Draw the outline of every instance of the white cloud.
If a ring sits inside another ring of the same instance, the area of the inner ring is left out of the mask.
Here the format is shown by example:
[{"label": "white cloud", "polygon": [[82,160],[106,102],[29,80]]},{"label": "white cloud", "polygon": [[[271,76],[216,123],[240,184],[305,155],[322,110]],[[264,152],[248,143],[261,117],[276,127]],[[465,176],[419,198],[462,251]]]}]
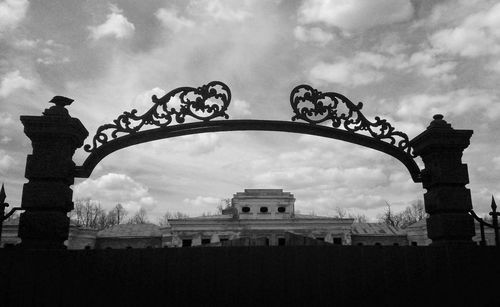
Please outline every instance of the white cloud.
[{"label": "white cloud", "polygon": [[334,33],[327,32],[318,27],[307,28],[301,26],[297,26],[294,30],[294,35],[297,40],[304,42],[311,42],[323,46],[332,41],[335,37]]},{"label": "white cloud", "polygon": [[491,119],[497,119],[500,115],[500,106],[497,102],[499,98],[493,94],[484,91],[468,89],[462,89],[441,94],[432,95],[426,94],[421,94],[404,97],[398,105],[397,114],[402,117],[408,119],[416,117],[422,117],[429,118],[435,114],[444,114],[457,115],[470,114],[478,112]]},{"label": "white cloud", "polygon": [[173,32],[176,33],[182,30],[192,28],[195,26],[195,23],[191,20],[181,16],[179,16],[179,11],[173,8],[169,9],[164,8],[160,8],[155,14],[155,15],[161,22],[164,26]]},{"label": "white cloud", "polygon": [[[386,70],[392,70],[406,72],[410,72],[414,71],[425,77],[429,77],[435,80],[446,82],[454,80],[457,77],[452,73],[458,63],[450,61],[440,62],[437,55],[430,49],[425,49],[409,55],[403,53],[397,54],[390,54],[370,52],[357,52],[352,58],[340,58],[336,61],[332,63],[319,62],[310,70],[309,77],[314,82],[321,82],[341,84],[347,86],[355,86],[364,85],[381,81],[384,79]],[[401,47],[389,49],[393,52]]]},{"label": "white cloud", "polygon": [[19,69],[5,74],[0,83],[0,97],[4,98],[8,96],[14,92],[22,89],[31,90],[35,88],[36,82],[32,80],[25,78],[20,74]]},{"label": "white cloud", "polygon": [[7,171],[15,164],[15,160],[3,150],[0,150],[0,174],[6,174]]},{"label": "white cloud", "polygon": [[16,48],[24,50],[29,50],[35,48],[40,42],[40,40],[21,39],[13,42],[13,46]]},{"label": "white cloud", "polygon": [[196,209],[201,209],[209,211],[216,209],[217,205],[220,203],[221,199],[222,198],[218,198],[210,196],[197,196],[197,197],[193,199],[187,198],[183,200],[184,203],[197,207]]},{"label": "white cloud", "polygon": [[492,61],[488,66],[487,64],[487,69],[495,72],[500,73],[500,60],[496,61]]},{"label": "white cloud", "polygon": [[250,110],[250,105],[247,101],[239,99],[234,99],[230,104],[227,112],[231,118],[240,117],[244,117],[252,114]]},{"label": "white cloud", "polygon": [[12,138],[11,138],[7,136],[3,136],[0,140],[0,144],[6,144],[10,142],[11,140],[12,142]]},{"label": "white cloud", "polygon": [[203,155],[208,154],[214,151],[219,145],[220,138],[218,134],[212,133],[202,133],[204,134],[190,135],[182,137],[183,142],[175,149],[181,152],[186,152],[192,155]]},{"label": "white cloud", "polygon": [[90,36],[92,39],[97,40],[106,37],[114,37],[117,39],[123,39],[132,36],[135,30],[135,26],[130,22],[127,19],[122,13],[124,12],[113,5],[110,5],[111,13],[107,15],[107,20],[102,24],[97,26],[93,26],[89,27],[90,32],[91,32]]},{"label": "white cloud", "polygon": [[497,156],[492,159],[492,160],[494,167],[496,170],[500,170],[500,156]]},{"label": "white cloud", "polygon": [[152,89],[144,92],[136,96],[132,102],[131,107],[139,110],[139,112],[148,110],[149,108],[153,106],[152,97],[154,95],[155,95],[159,98],[163,97],[167,92],[160,88],[156,87]]},{"label": "white cloud", "polygon": [[384,78],[384,74],[374,69],[368,64],[359,62],[355,59],[351,61],[347,59],[343,59],[333,64],[322,62],[317,63],[310,71],[310,78],[314,82],[325,83],[323,82],[342,84],[348,86],[355,86],[364,85],[382,80]]},{"label": "white cloud", "polygon": [[328,185],[334,186],[338,188],[354,187],[361,188],[373,188],[384,183],[388,179],[379,168],[358,167],[348,168],[299,166],[287,167],[264,172],[254,177],[253,181],[263,186],[276,186],[274,187],[285,186],[294,187],[297,189],[308,187],[318,187]]},{"label": "white cloud", "polygon": [[215,20],[232,21],[236,21],[240,22],[252,15],[248,12],[240,8],[242,5],[240,2],[236,2],[231,0],[192,0],[187,9],[194,15],[200,15],[215,19]]},{"label": "white cloud", "polygon": [[8,29],[15,28],[24,18],[29,5],[29,2],[26,0],[6,0],[1,2],[0,3],[0,33]]},{"label": "white cloud", "polygon": [[12,116],[10,113],[0,112],[0,127],[4,127],[8,126],[13,123]]},{"label": "white cloud", "polygon": [[488,9],[485,9],[477,13],[466,17],[462,23],[455,27],[447,28],[435,32],[430,38],[431,43],[438,51],[468,57],[475,57],[500,53],[500,3],[497,4]]},{"label": "white cloud", "polygon": [[101,202],[104,208],[108,210],[118,203],[121,203],[129,212],[133,212],[137,211],[141,208],[150,209],[157,205],[154,198],[150,195],[147,187],[124,174],[113,173],[109,173],[96,179],[88,179],[74,186],[74,198],[92,198],[93,200]]},{"label": "white cloud", "polygon": [[413,12],[413,7],[410,1],[406,0],[381,0],[377,1],[369,0],[340,0],[336,1],[330,0],[305,0],[299,9],[298,14],[299,22],[306,24],[321,22],[328,25],[337,27],[349,32],[367,29],[376,26],[395,23],[409,20],[412,16]]}]

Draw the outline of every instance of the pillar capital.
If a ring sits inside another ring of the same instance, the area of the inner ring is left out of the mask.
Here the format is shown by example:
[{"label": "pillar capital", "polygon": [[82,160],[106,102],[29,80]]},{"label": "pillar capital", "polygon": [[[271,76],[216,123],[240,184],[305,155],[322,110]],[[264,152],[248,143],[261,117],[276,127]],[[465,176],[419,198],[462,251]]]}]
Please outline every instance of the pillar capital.
[{"label": "pillar capital", "polygon": [[424,132],[423,132],[411,140],[410,143],[413,149],[413,153],[416,155],[423,156],[429,153],[434,153],[437,151],[457,151],[461,152],[470,145],[470,139],[473,133],[473,130],[457,130],[444,120],[442,115],[438,114],[433,116],[433,120]]}]

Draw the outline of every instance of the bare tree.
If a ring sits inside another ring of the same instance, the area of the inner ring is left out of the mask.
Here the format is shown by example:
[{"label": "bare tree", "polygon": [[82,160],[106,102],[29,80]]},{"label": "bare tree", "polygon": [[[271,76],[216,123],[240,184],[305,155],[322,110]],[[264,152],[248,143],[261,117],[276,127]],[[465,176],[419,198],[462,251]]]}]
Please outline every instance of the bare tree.
[{"label": "bare tree", "polygon": [[159,218],[158,222],[160,226],[165,226],[169,225],[169,222],[167,221],[174,219],[182,219],[187,218],[190,216],[188,214],[178,211],[173,213],[168,211],[160,218]]},{"label": "bare tree", "polygon": [[381,222],[394,227],[399,227],[400,223],[400,218],[396,215],[395,215],[391,209],[391,205],[386,200],[386,203],[387,207],[385,211],[379,218],[380,222]]},{"label": "bare tree", "polygon": [[417,201],[411,204],[407,207],[399,214],[401,223],[400,226],[401,228],[405,228],[421,220],[426,218],[426,214],[423,202],[422,200],[417,200]]},{"label": "bare tree", "polygon": [[98,229],[105,224],[102,220],[105,215],[105,211],[101,207],[100,202],[93,201],[89,198],[82,199],[76,199],[74,203],[74,211],[70,214],[70,218],[74,219],[77,225],[85,227],[90,228]]},{"label": "bare tree", "polygon": [[353,214],[349,213],[348,216],[348,218],[350,218],[354,219],[354,222],[357,223],[367,223],[368,219],[367,219],[366,215],[362,214]]},{"label": "bare tree", "polygon": [[354,222],[359,223],[366,223],[368,219],[367,219],[366,215],[362,214],[354,214],[350,212],[346,209],[338,206],[333,210],[335,210],[335,214],[334,217],[342,219],[346,218],[353,219],[354,219]]},{"label": "bare tree", "polygon": [[110,226],[116,225],[124,222],[127,212],[119,202],[108,214],[107,218],[108,220],[107,224]]},{"label": "bare tree", "polygon": [[168,212],[163,215],[163,216],[158,219],[158,224],[163,227],[169,225],[169,222],[168,222],[170,218],[168,214]]},{"label": "bare tree", "polygon": [[149,223],[147,216],[147,213],[145,209],[141,207],[138,212],[137,212],[129,219],[127,223],[130,224],[144,224]]},{"label": "bare tree", "polygon": [[[231,200],[230,198],[224,198],[226,199],[221,199],[219,205],[217,206],[217,210],[216,214],[223,214],[223,211],[227,209],[231,208],[232,205]],[[209,213],[207,213],[207,215],[212,215]]]},{"label": "bare tree", "polygon": [[408,206],[401,212],[396,214],[391,209],[390,203],[386,202],[387,208],[385,212],[379,217],[379,221],[395,227],[405,228],[427,217],[426,216],[424,205],[422,200],[418,200]]},{"label": "bare tree", "polygon": [[346,209],[341,207],[337,206],[334,210],[336,214],[335,215],[334,217],[342,219],[347,217],[348,213]]}]

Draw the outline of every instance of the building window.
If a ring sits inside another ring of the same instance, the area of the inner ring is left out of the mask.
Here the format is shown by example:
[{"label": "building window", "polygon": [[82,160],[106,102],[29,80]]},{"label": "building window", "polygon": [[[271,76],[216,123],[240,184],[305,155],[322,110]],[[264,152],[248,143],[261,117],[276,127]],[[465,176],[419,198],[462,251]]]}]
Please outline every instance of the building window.
[{"label": "building window", "polygon": [[249,213],[250,211],[250,207],[246,206],[244,207],[242,207],[242,212],[245,213]]},{"label": "building window", "polygon": [[226,238],[222,238],[221,237],[220,242],[225,242],[229,240]]},{"label": "building window", "polygon": [[202,245],[209,244],[210,244],[210,239],[208,238],[204,239],[201,240]]},{"label": "building window", "polygon": [[399,243],[393,243],[394,246],[399,246]]},{"label": "building window", "polygon": [[362,246],[365,245],[361,242],[357,243],[358,246]]},{"label": "building window", "polygon": [[270,241],[269,238],[266,237],[265,240],[265,245],[268,246],[270,245]]},{"label": "building window", "polygon": [[417,242],[413,241],[411,243],[412,246],[416,246],[419,244]]},{"label": "building window", "polygon": [[132,249],[132,247],[131,246],[127,246],[126,249]]},{"label": "building window", "polygon": [[183,239],[182,242],[182,247],[190,247],[192,244],[192,240],[190,239]]},{"label": "building window", "polygon": [[342,239],[338,237],[334,237],[336,238],[333,238],[333,244],[338,245],[342,245]]},{"label": "building window", "polygon": [[320,241],[324,241],[324,237],[316,237],[316,239]]},{"label": "building window", "polygon": [[286,209],[285,207],[281,206],[279,207],[277,208],[279,209],[277,209],[279,213],[285,213]]},{"label": "building window", "polygon": [[377,246],[381,246],[381,243],[377,242],[373,245]]},{"label": "building window", "polygon": [[285,238],[278,238],[278,246],[284,246],[286,245],[286,241]]},{"label": "building window", "polygon": [[268,207],[260,207],[260,212],[263,213],[267,213],[268,211]]}]

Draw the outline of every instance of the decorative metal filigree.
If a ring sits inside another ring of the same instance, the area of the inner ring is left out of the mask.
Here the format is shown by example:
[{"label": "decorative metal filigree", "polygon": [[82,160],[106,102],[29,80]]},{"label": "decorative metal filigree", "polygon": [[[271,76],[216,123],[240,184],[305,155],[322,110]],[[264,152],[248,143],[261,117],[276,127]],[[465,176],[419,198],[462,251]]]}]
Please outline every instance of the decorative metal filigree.
[{"label": "decorative metal filigree", "polygon": [[92,146],[88,144],[84,146],[84,151],[91,152],[100,146],[107,143],[110,138],[116,139],[119,133],[124,134],[133,134],[140,131],[144,126],[149,125],[160,127],[165,127],[172,123],[174,119],[178,123],[184,123],[186,116],[190,116],[198,120],[207,121],[217,117],[230,118],[226,112],[231,100],[231,93],[229,87],[225,84],[219,81],[213,81],[198,88],[188,87],[183,87],[175,89],[160,98],[155,95],[152,96],[153,105],[148,111],[141,115],[137,115],[136,109],[124,113],[114,120],[112,124],[107,124],[99,127],[94,137]]},{"label": "decorative metal filigree", "polygon": [[375,139],[385,141],[409,154],[411,150],[408,137],[405,133],[398,131],[386,120],[379,117],[375,117],[375,122],[369,121],[361,112],[363,104],[360,102],[356,105],[344,96],[340,94],[332,92],[323,93],[315,89],[308,85],[299,85],[292,90],[290,97],[290,102],[295,114],[292,118],[292,121],[299,119],[303,120],[312,124],[318,124],[330,120],[334,128],[342,127],[349,132],[366,131]]}]

